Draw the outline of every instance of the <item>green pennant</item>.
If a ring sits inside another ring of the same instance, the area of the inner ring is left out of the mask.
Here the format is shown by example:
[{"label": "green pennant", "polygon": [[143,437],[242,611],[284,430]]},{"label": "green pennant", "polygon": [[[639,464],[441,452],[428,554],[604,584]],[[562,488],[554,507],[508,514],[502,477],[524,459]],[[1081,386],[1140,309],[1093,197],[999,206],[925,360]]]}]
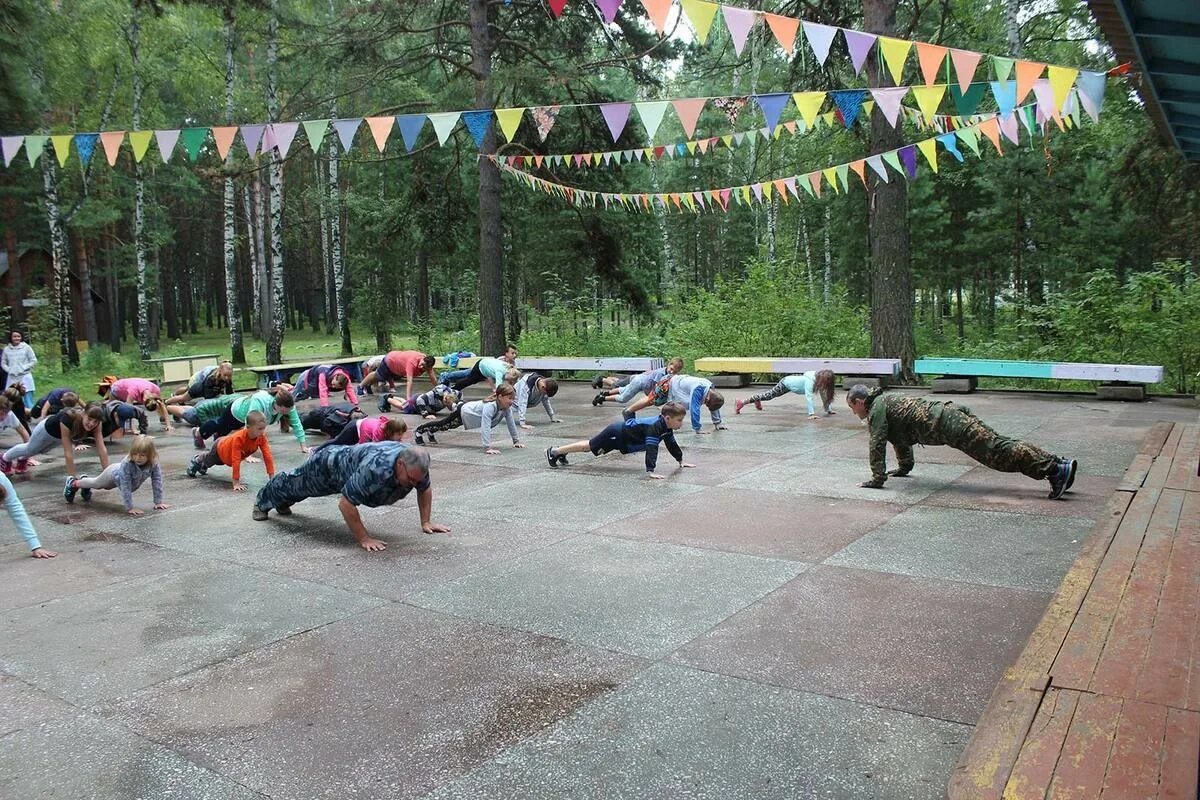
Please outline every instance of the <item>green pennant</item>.
[{"label": "green pennant", "polygon": [[988,88],[987,82],[971,83],[965,93],[955,84],[951,84],[949,89],[954,104],[960,116],[968,116],[974,114]]},{"label": "green pennant", "polygon": [[314,154],[318,152],[328,129],[331,120],[325,119],[326,120],[304,121],[302,123],[305,133]]},{"label": "green pennant", "polygon": [[43,135],[29,135],[25,137],[25,147],[29,162],[31,167],[36,166],[37,160],[44,151],[45,146],[50,137]]},{"label": "green pennant", "polygon": [[997,81],[1007,81],[1012,72],[1015,63],[1015,59],[996,56],[991,56],[991,58]]},{"label": "green pennant", "polygon": [[885,163],[892,167],[895,171],[906,178],[907,178],[907,174],[900,163],[897,150],[893,150],[888,152],[883,153],[882,157]]},{"label": "green pennant", "polygon": [[144,131],[132,131],[128,134],[131,146],[134,156],[136,162],[141,162],[147,151],[153,136],[153,130],[148,130]]},{"label": "green pennant", "polygon": [[210,129],[208,128],[186,128],[181,131],[181,139],[190,159],[193,163],[197,161]]},{"label": "green pennant", "polygon": [[848,174],[849,170],[848,164],[841,164],[836,167],[836,175],[840,178],[842,186],[845,191],[849,190]]},{"label": "green pennant", "polygon": [[973,127],[961,128],[955,131],[956,136],[978,157],[980,156],[979,141],[979,130]]},{"label": "green pennant", "polygon": [[1039,132],[1039,127],[1036,122],[1035,109],[1034,105],[1026,105],[1023,110],[1023,113],[1027,121],[1028,129],[1033,133]]}]

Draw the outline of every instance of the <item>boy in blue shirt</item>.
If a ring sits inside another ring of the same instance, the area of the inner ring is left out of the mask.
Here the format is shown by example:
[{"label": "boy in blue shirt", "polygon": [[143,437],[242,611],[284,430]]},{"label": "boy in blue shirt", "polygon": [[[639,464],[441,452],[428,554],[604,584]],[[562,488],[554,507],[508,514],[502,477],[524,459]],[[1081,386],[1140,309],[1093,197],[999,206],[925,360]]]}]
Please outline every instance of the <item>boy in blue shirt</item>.
[{"label": "boy in blue shirt", "polygon": [[660,443],[664,445],[681,468],[693,468],[694,464],[684,462],[682,451],[673,433],[682,426],[686,412],[685,408],[679,403],[670,402],[662,406],[659,417],[624,420],[610,424],[589,440],[585,440],[562,446],[547,448],[546,455],[549,465],[554,468],[560,465],[568,466],[566,455],[591,451],[596,456],[615,450],[624,454],[645,452],[646,478],[651,479],[661,479],[665,476],[655,474]]}]

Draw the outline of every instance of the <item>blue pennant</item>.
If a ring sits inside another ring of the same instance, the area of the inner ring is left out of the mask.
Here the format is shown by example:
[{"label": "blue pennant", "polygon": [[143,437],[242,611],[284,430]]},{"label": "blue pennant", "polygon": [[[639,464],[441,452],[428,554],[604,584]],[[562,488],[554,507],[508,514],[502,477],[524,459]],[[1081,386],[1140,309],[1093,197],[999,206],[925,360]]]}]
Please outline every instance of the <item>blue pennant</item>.
[{"label": "blue pennant", "polygon": [[493,115],[492,110],[477,110],[475,111],[464,111],[461,115],[462,121],[473,137],[478,147],[482,148],[484,140],[489,128]]},{"label": "blue pennant", "polygon": [[93,153],[99,135],[95,133],[83,133],[75,135],[74,139],[78,154],[83,165],[87,165]]},{"label": "blue pennant", "polygon": [[846,128],[851,127],[859,115],[867,90],[839,90],[831,92],[834,102],[841,113]]},{"label": "blue pennant", "polygon": [[754,99],[759,106],[767,122],[768,134],[773,133],[783,109],[792,97],[787,93],[774,93],[762,95],[754,95]]},{"label": "blue pennant", "polygon": [[1016,105],[1016,85],[1015,81],[1006,81],[1004,82],[992,81],[990,85],[1001,116],[1005,115],[1013,111]]},{"label": "blue pennant", "polygon": [[408,153],[412,151],[427,119],[426,115],[422,114],[413,114],[409,115],[403,115],[395,117]]},{"label": "blue pennant", "polygon": [[961,163],[964,159],[963,155],[959,150],[957,146],[957,136],[953,133],[949,133],[937,137],[937,139],[944,147],[951,154]]}]

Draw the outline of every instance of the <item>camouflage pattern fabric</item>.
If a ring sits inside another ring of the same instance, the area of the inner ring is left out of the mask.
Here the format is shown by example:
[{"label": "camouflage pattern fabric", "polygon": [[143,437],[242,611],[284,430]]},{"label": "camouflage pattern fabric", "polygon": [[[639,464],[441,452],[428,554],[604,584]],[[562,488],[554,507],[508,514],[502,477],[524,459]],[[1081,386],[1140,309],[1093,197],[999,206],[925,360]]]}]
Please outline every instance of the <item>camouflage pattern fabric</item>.
[{"label": "camouflage pattern fabric", "polygon": [[949,402],[929,401],[902,394],[883,394],[882,389],[874,389],[867,398],[870,435],[869,449],[873,484],[882,485],[886,479],[886,446],[890,441],[895,451],[900,472],[908,472],[914,467],[913,444],[949,446],[958,449],[989,468],[1005,472],[1019,472],[1033,479],[1043,480],[1057,467],[1058,457],[1028,442],[1003,436],[985,424],[966,407]]}]

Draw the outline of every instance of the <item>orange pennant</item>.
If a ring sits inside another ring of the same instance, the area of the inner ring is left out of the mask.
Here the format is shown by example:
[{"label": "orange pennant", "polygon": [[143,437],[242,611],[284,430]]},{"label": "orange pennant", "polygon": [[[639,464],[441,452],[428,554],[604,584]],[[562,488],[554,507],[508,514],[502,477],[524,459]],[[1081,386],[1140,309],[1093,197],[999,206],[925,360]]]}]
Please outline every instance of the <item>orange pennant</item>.
[{"label": "orange pennant", "polygon": [[693,136],[698,119],[706,104],[706,98],[686,98],[671,101],[674,107],[686,134],[689,138]]},{"label": "orange pennant", "polygon": [[673,0],[641,0],[648,16],[652,22],[658,34],[664,34],[668,16]]},{"label": "orange pennant", "polygon": [[388,138],[395,124],[395,117],[391,116],[384,117],[375,117],[365,118],[368,124],[379,152],[383,152]]},{"label": "orange pennant", "polygon": [[865,159],[860,159],[856,161],[850,162],[849,167],[859,176],[865,188],[866,187],[865,174]]},{"label": "orange pennant", "polygon": [[215,144],[219,155],[222,161],[225,160],[234,140],[238,128],[235,126],[227,127],[213,127],[212,132]]},{"label": "orange pennant", "polygon": [[1020,105],[1028,95],[1032,89],[1036,80],[1040,77],[1046,65],[1038,62],[1016,61],[1016,87],[1017,93],[1016,104]]},{"label": "orange pennant", "polygon": [[794,54],[795,44],[800,19],[773,14],[765,13],[764,17],[767,24],[777,40],[781,48],[785,50],[790,57]]},{"label": "orange pennant", "polygon": [[948,48],[941,46],[917,42],[915,42],[921,71],[927,86],[934,84],[938,79],[938,74],[948,52]]},{"label": "orange pennant", "polygon": [[996,117],[992,117],[979,125],[979,129],[993,144],[999,154],[1003,154],[1000,143],[999,121]]},{"label": "orange pennant", "polygon": [[107,161],[110,166],[115,166],[117,158],[119,154],[120,147],[125,135],[125,131],[100,132],[100,139],[105,152]]},{"label": "orange pennant", "polygon": [[821,193],[821,185],[822,187],[821,174],[819,171],[815,171],[808,174],[808,178],[814,190],[816,197],[820,199]]}]

